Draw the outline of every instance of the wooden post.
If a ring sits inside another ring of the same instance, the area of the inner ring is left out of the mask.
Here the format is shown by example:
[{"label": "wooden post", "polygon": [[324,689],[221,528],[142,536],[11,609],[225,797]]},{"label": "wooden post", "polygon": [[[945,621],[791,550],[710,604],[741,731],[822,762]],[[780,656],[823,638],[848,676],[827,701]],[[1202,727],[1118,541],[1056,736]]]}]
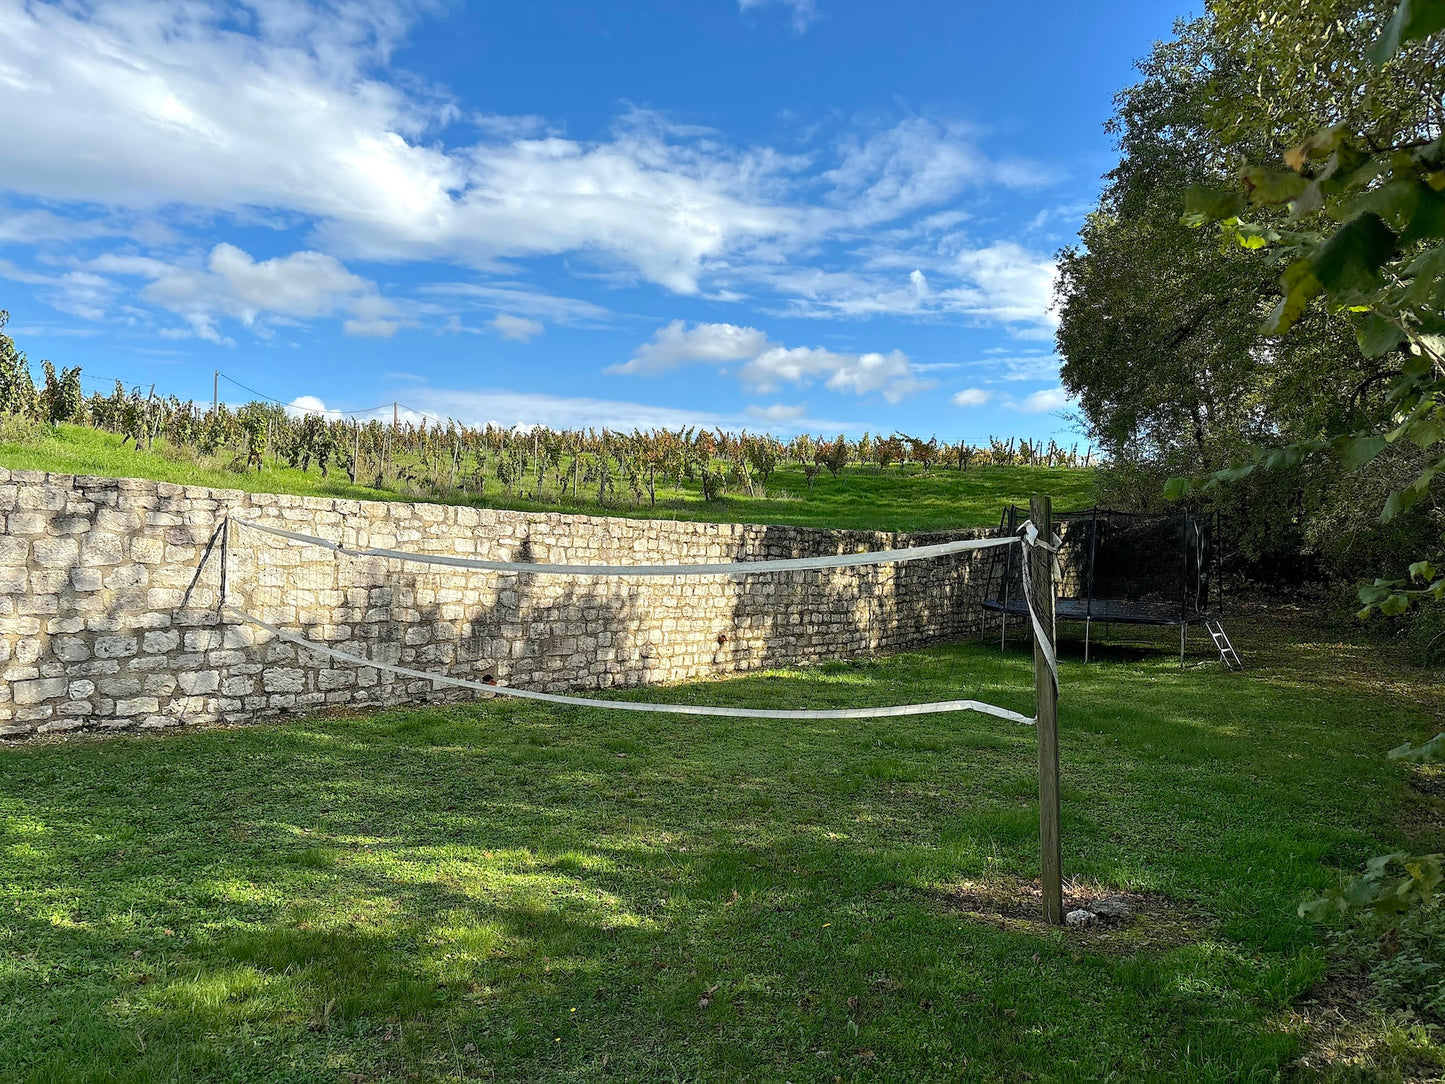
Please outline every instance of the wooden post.
[{"label": "wooden post", "polygon": [[213,371],[213,415],[218,414],[219,396],[219,370]]},{"label": "wooden post", "polygon": [[[1034,638],[1034,656],[1039,772],[1041,865],[1041,882],[1046,922],[1053,924],[1063,924],[1059,789],[1059,756],[1057,726],[1057,693],[1045,654],[1045,640],[1036,634]],[[1039,547],[1028,554],[1031,583],[1027,586],[1049,647],[1056,643],[1052,555]],[[1030,518],[1038,530],[1040,542],[1048,542],[1052,537],[1051,502],[1048,496],[1032,496],[1030,503]]]}]

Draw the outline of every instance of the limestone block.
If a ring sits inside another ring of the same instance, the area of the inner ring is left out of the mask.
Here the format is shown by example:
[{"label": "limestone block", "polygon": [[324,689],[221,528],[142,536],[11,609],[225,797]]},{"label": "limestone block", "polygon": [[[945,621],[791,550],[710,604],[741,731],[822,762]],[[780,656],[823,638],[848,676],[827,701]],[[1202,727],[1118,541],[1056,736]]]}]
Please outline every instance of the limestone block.
[{"label": "limestone block", "polygon": [[129,564],[116,567],[107,572],[104,578],[104,585],[106,589],[115,590],[144,586],[148,580],[148,572],[144,566],[136,564]]},{"label": "limestone block", "polygon": [[[71,568],[77,565],[79,559],[80,545],[75,538],[57,538],[49,537],[35,540],[31,546],[34,562],[42,567],[51,568]],[[13,520],[17,517],[11,516],[13,530]]]},{"label": "limestone block", "polygon": [[127,717],[153,714],[159,711],[159,701],[154,697],[147,697],[143,696],[130,699],[117,700],[114,709],[114,715],[121,717]]},{"label": "limestone block", "polygon": [[59,601],[58,596],[51,594],[40,595],[29,593],[25,595],[16,597],[13,604],[14,612],[23,615],[59,614]]},{"label": "limestone block", "polygon": [[[77,591],[87,592],[100,591],[103,586],[103,575],[98,569],[89,567],[78,567],[70,570],[69,575],[70,584]],[[85,561],[83,552],[80,560]]]},{"label": "limestone block", "polygon": [[168,697],[175,691],[178,681],[176,677],[168,673],[152,673],[147,676],[143,684],[144,693],[161,698]]},{"label": "limestone block", "polygon": [[90,646],[84,638],[73,636],[53,637],[50,643],[50,650],[58,659],[66,663],[86,662],[91,656]]},{"label": "limestone block", "polygon": [[[266,670],[262,675],[264,688],[267,693],[282,694],[301,692],[305,686],[305,673],[302,669],[277,667]],[[273,697],[272,706],[276,706]]]},{"label": "limestone block", "polygon": [[42,536],[48,534],[49,524],[49,516],[41,512],[16,512],[9,513],[6,526],[8,533],[12,535],[19,535]]},{"label": "limestone block", "polygon": [[251,626],[243,625],[225,627],[223,634],[223,647],[231,649],[238,649],[252,646],[257,643],[258,630]]},{"label": "limestone block", "polygon": [[12,691],[15,705],[34,705],[46,700],[67,696],[69,681],[63,676],[18,681],[14,683]]},{"label": "limestone block", "polygon": [[70,572],[66,569],[58,568],[32,570],[30,576],[29,589],[31,593],[54,593],[69,585],[70,579]]},{"label": "limestone block", "polygon": [[221,685],[219,672],[214,670],[205,670],[193,672],[177,674],[177,684],[181,691],[188,696],[206,695],[218,691]]},{"label": "limestone block", "polygon": [[174,609],[180,608],[185,600],[185,592],[179,589],[171,588],[152,587],[147,590],[146,601],[147,607],[153,610]]},{"label": "limestone block", "polygon": [[98,658],[118,658],[130,656],[136,654],[137,648],[137,641],[134,636],[114,635],[103,635],[96,638],[93,647],[93,653]]},{"label": "limestone block", "polygon": [[[79,730],[87,726],[86,718],[66,717],[67,718],[52,719],[37,726],[37,732],[42,734],[70,732]],[[89,704],[83,706],[88,709]]]}]

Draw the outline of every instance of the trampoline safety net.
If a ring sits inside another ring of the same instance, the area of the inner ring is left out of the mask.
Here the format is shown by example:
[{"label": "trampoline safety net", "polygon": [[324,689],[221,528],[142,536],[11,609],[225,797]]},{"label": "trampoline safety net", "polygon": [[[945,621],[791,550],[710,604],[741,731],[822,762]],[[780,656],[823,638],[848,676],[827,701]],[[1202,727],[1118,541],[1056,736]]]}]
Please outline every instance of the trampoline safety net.
[{"label": "trampoline safety net", "polygon": [[[1053,513],[1053,528],[1062,541],[1058,555],[1060,574],[1056,612],[1058,619],[1140,624],[1195,624],[1221,618],[1215,517],[1192,512],[1141,514],[1092,508],[1078,511]],[[985,609],[1012,615],[1027,613],[1023,593],[1023,572],[1017,547],[991,550],[984,600]],[[1027,510],[1010,505],[1001,516],[1000,534],[1015,533],[1028,518]]]}]

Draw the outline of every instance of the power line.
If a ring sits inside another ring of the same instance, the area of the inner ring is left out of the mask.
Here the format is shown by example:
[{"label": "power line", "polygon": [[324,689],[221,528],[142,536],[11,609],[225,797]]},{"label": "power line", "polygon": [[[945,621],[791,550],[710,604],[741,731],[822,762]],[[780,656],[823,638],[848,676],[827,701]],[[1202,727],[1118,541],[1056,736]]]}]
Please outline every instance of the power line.
[{"label": "power line", "polygon": [[304,410],[309,413],[335,414],[344,417],[370,413],[381,410],[394,404],[390,402],[371,407],[347,411],[330,408],[309,408],[297,407],[293,402],[287,402],[261,392],[221,372],[219,376],[233,385],[254,395],[263,400],[291,409]]},{"label": "power line", "polygon": [[444,419],[441,415],[431,412],[407,406],[406,404],[395,404],[404,410],[427,417],[431,418],[437,421],[447,420],[451,420],[450,418]]}]

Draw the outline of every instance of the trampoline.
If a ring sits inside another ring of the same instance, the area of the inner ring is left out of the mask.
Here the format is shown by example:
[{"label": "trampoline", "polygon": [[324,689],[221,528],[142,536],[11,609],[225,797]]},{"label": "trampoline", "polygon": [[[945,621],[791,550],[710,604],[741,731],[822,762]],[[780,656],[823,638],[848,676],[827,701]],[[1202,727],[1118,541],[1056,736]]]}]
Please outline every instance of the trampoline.
[{"label": "trampoline", "polygon": [[[1179,627],[1181,667],[1184,661],[1189,626],[1204,625],[1227,666],[1239,668],[1239,659],[1223,630],[1223,606],[1215,515],[1187,511],[1159,514],[1126,513],[1097,507],[1078,511],[1053,513],[1053,528],[1060,539],[1057,619],[1085,623],[1085,659],[1087,663],[1093,623]],[[1009,616],[1026,616],[1022,562],[1014,547],[992,551],[985,583],[983,609],[1001,614],[1001,645],[1006,637]],[[1010,505],[1001,516],[1000,534],[1014,534],[1029,517],[1026,509]]]}]

